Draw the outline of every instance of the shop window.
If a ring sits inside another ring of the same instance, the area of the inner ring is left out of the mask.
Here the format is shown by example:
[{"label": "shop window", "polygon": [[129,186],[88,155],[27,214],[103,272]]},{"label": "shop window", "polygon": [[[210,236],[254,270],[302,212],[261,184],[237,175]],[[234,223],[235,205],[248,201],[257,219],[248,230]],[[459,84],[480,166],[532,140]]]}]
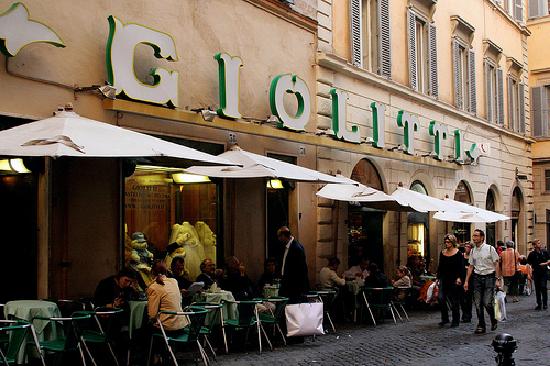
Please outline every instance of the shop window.
[{"label": "shop window", "polygon": [[[407,249],[408,263],[414,262],[418,258],[424,260],[429,269],[430,261],[429,230],[429,217],[428,213],[414,212],[408,214],[408,244]],[[428,193],[424,185],[419,181],[414,181],[410,188],[411,190],[428,196]]]},{"label": "shop window", "polygon": [[[215,262],[223,253],[221,238],[222,184],[206,177],[186,174],[182,168],[138,164],[133,174],[125,179],[124,217],[125,221],[125,264],[139,271],[146,285],[150,280],[148,272],[153,259],[166,259],[168,267],[173,257],[180,255],[185,257],[185,268],[190,279],[194,280],[200,272],[199,265],[203,259],[210,258]],[[223,146],[208,144],[210,151],[218,153],[223,152]]]},{"label": "shop window", "polygon": [[[452,225],[452,231],[459,243],[463,243],[471,240],[471,223],[454,222]],[[462,202],[468,204],[473,204],[472,199],[470,191],[468,187],[464,181],[460,181],[455,191],[453,199],[456,201]]]},{"label": "shop window", "polygon": [[[486,223],[486,243],[493,245],[497,244],[496,243],[496,223]],[[495,212],[495,192],[490,188],[487,192],[485,209],[491,211]]]},{"label": "shop window", "polygon": [[546,192],[550,192],[550,170],[548,169],[546,169],[545,172],[545,190]]}]

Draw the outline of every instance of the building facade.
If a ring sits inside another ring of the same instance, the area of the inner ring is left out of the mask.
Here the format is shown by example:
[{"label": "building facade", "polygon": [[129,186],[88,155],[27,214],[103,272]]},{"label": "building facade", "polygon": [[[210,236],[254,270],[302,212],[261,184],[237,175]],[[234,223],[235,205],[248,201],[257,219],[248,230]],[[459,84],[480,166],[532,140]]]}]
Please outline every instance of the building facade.
[{"label": "building facade", "polygon": [[550,31],[550,15],[547,1],[537,1],[529,0],[529,15],[527,25],[531,35],[528,40],[528,50],[530,55],[529,64],[529,83],[531,99],[531,119],[533,123],[532,135],[536,140],[532,150],[533,164],[534,194],[535,210],[535,236],[545,243],[549,242],[550,229],[549,225],[550,221],[550,197],[548,193],[550,189],[550,132],[548,131],[550,102],[550,54],[547,48],[543,46]]},{"label": "building facade", "polygon": [[[361,145],[346,136],[340,145],[319,150],[318,165],[321,170],[338,172],[390,193],[400,184],[438,198],[449,197],[511,216],[510,221],[493,224],[462,225],[438,222],[427,215],[394,212],[380,213],[363,207],[322,200],[318,202],[318,253],[347,257],[350,249],[348,243],[362,246],[358,251],[371,257],[383,254],[385,269],[406,261],[408,256],[415,253],[437,262],[443,233],[454,232],[461,241],[468,240],[474,227],[486,229],[488,242],[499,240],[514,240],[523,254],[533,233],[533,198],[531,164],[531,146],[529,108],[526,10],[523,1],[497,1],[481,0],[442,2],[427,0],[320,0],[318,9],[319,37],[317,84],[318,134],[333,135],[335,126],[331,106],[331,89],[346,92],[347,110],[345,116],[348,132],[355,125]],[[381,113],[385,118],[385,140],[381,145],[378,140]],[[403,124],[405,113],[417,115],[416,123]],[[437,127],[446,126],[446,139],[438,140]],[[462,150],[480,149],[464,159]],[[414,150],[410,151],[410,132],[414,130]],[[336,209],[340,215],[330,214]],[[332,246],[337,238],[338,247]]]}]

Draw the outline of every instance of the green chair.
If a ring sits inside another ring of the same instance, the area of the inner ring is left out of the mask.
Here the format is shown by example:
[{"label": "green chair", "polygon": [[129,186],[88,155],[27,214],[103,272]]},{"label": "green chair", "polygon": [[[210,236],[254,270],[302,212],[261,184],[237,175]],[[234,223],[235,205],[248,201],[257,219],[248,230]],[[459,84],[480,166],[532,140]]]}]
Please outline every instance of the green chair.
[{"label": "green chair", "polygon": [[95,320],[95,327],[88,326],[84,327],[81,326],[81,336],[86,344],[105,345],[108,349],[112,358],[117,366],[120,364],[113,350],[110,337],[111,331],[111,325],[114,318],[120,315],[123,311],[123,309],[101,307],[103,308],[97,308],[93,311],[85,311],[79,313],[88,314]]},{"label": "green chair", "polygon": [[394,289],[392,304],[394,309],[400,320],[403,322],[404,320],[399,311],[398,308],[399,307],[403,313],[407,321],[409,321],[408,313],[405,308],[405,306],[410,297],[411,288],[407,287],[398,287]]},{"label": "green chair", "polygon": [[394,291],[394,287],[387,287],[383,288],[363,288],[363,298],[366,306],[369,310],[374,324],[376,327],[376,321],[371,309],[374,309],[380,315],[383,323],[386,312],[391,312],[394,323],[397,324],[395,316],[395,312],[394,307],[392,303]]},{"label": "green chair", "polygon": [[265,324],[273,326],[273,335],[275,335],[275,332],[278,331],[282,339],[285,346],[286,346],[286,338],[280,327],[279,323],[284,320],[286,303],[287,304],[289,299],[285,297],[280,297],[270,297],[261,300],[268,302],[275,304],[275,309],[273,312],[270,308],[268,312],[263,312],[259,314],[261,325]]},{"label": "green chair", "polygon": [[63,357],[68,353],[78,353],[82,363],[85,366],[88,364],[86,362],[85,351],[94,366],[96,363],[83,338],[80,329],[81,325],[86,326],[86,322],[91,319],[91,315],[86,312],[76,312],[70,317],[34,317],[31,322],[38,321],[49,321],[52,327],[60,326],[63,330],[63,334],[58,334],[56,339],[52,340],[39,341],[41,350],[47,353],[53,353],[57,358],[58,362],[63,360]]},{"label": "green chair", "polygon": [[7,335],[7,343],[4,344],[5,347],[0,347],[0,365],[4,365],[8,366],[17,363],[17,357],[22,346],[26,345],[26,339],[29,335],[33,337],[33,342],[40,357],[43,366],[45,366],[45,362],[41,351],[35,331],[31,323],[23,320],[0,320],[0,335]]},{"label": "green chair", "polygon": [[[187,308],[189,311],[180,312],[164,311],[160,311],[157,315],[157,323],[160,329],[160,330],[154,333],[151,338],[147,365],[150,365],[154,341],[155,339],[159,338],[163,339],[170,357],[173,361],[174,365],[178,366],[177,359],[171,345],[191,345],[195,344],[205,365],[209,365],[208,356],[199,341],[200,333],[205,321],[208,310],[200,307],[191,306]],[[189,322],[185,328],[178,332],[167,332],[163,326],[159,316],[161,314],[165,314],[180,317],[186,317]]]},{"label": "green chair", "polygon": [[258,314],[257,307],[262,301],[260,300],[243,300],[239,301],[223,301],[231,304],[235,304],[237,307],[238,315],[238,319],[229,319],[224,323],[228,329],[231,329],[233,334],[238,331],[245,331],[245,345],[247,343],[250,329],[256,328],[256,331],[258,335],[259,348],[259,352],[262,353],[262,331],[271,349],[273,349],[270,341],[262,327]]},{"label": "green chair", "polygon": [[215,325],[214,322],[219,315],[220,322],[220,326],[223,340],[226,351],[228,354],[228,349],[227,340],[225,332],[225,328],[223,316],[223,304],[219,303],[205,302],[195,302],[190,305],[196,307],[200,307],[206,309],[208,312],[207,319],[210,315],[209,322],[205,322],[205,325],[201,328],[200,335],[204,336],[205,343],[205,347],[208,346],[216,361],[216,354],[212,346],[208,337],[212,334],[213,329]]},{"label": "green chair", "polygon": [[333,332],[336,333],[335,327],[330,315],[330,311],[336,297],[338,293],[336,290],[328,288],[322,288],[316,291],[311,291],[307,294],[311,295],[315,295],[318,297],[319,301],[323,303],[323,311],[324,315],[329,322]]}]

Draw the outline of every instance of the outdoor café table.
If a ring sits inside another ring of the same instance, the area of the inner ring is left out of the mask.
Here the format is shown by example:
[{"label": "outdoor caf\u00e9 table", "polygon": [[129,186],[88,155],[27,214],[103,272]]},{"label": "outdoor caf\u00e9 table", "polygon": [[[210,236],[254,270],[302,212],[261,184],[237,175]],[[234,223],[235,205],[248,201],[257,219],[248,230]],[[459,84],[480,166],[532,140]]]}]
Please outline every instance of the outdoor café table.
[{"label": "outdoor caf\u00e9 table", "polygon": [[228,302],[236,301],[230,291],[223,290],[219,290],[215,292],[205,291],[201,292],[199,297],[201,302],[222,303],[223,301],[223,313],[224,321],[228,319],[237,319],[237,310],[236,305]]},{"label": "outdoor caf\u00e9 table", "polygon": [[[17,300],[6,303],[4,307],[4,316],[7,320],[11,316],[15,316],[16,318],[25,320],[32,323],[34,327],[39,341],[48,340],[54,340],[57,336],[57,329],[55,323],[41,320],[32,321],[33,318],[40,317],[50,318],[53,317],[61,317],[61,314],[56,303],[42,300]],[[21,347],[17,359],[17,364],[23,364],[25,360],[25,351],[24,347]],[[31,342],[30,338],[26,342],[27,343]],[[51,326],[47,327],[49,323]]]},{"label": "outdoor caf\u00e9 table", "polygon": [[139,329],[143,326],[143,322],[147,308],[147,301],[129,301],[130,315],[128,328],[129,338],[132,339],[134,332]]}]

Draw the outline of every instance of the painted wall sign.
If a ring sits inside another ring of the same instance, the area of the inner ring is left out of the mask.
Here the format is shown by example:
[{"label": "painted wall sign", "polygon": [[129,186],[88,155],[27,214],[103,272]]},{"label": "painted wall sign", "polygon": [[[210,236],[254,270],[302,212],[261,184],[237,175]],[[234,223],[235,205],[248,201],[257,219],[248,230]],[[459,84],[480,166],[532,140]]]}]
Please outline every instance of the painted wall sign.
[{"label": "painted wall sign", "polygon": [[174,40],[170,35],[141,25],[132,23],[124,24],[117,18],[113,16],[108,17],[110,29],[107,45],[107,67],[109,84],[115,88],[117,95],[123,94],[132,99],[159,104],[169,104],[178,107],[178,72],[159,68],[151,68],[151,75],[154,80],[153,85],[146,84],[137,78],[134,71],[134,52],[136,45],[145,44],[153,48],[155,57],[173,61],[178,59]]},{"label": "painted wall sign", "polygon": [[26,46],[33,43],[47,43],[59,47],[65,47],[65,45],[59,36],[51,28],[44,24],[30,19],[29,11],[23,3],[18,2],[12,4],[8,9],[0,15],[0,51],[5,55],[9,57],[16,56],[21,49]]},{"label": "painted wall sign", "polygon": [[[298,131],[304,131],[309,119],[311,111],[310,97],[309,90],[305,81],[296,75],[288,74],[276,76],[271,82],[270,93],[270,105],[272,113],[277,116],[279,120],[278,127]],[[297,98],[298,108],[295,117],[288,113],[284,105],[284,97],[285,93],[291,93]]]}]

